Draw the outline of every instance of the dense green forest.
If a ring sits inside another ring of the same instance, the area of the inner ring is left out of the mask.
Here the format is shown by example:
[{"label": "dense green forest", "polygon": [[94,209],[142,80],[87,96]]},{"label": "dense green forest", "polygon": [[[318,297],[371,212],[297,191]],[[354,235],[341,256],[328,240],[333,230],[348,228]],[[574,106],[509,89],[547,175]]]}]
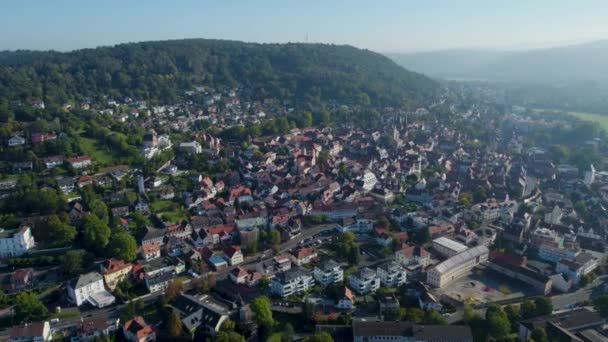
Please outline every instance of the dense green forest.
[{"label": "dense green forest", "polygon": [[110,47],[78,50],[64,53],[52,51],[26,51],[0,52],[0,96],[10,100],[31,97],[41,98],[49,103],[60,104],[88,97],[95,99],[103,95],[115,97],[127,96],[152,102],[171,103],[178,101],[184,92],[196,85],[206,85],[221,89],[225,87],[241,87],[246,95],[255,98],[273,97],[313,103],[332,101],[348,104],[368,105],[420,104],[436,95],[437,83],[422,75],[404,69],[380,54],[347,46],[316,44],[259,44],[219,40],[187,39],[123,44]]}]

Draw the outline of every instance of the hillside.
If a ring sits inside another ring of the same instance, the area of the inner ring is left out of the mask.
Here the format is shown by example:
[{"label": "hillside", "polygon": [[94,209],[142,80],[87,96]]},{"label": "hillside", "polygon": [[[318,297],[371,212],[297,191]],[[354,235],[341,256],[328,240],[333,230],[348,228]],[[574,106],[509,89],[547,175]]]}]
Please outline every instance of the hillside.
[{"label": "hillside", "polygon": [[490,81],[530,83],[552,85],[558,85],[583,82],[608,83],[608,76],[605,62],[608,58],[608,40],[589,43],[550,48],[519,51],[474,50],[452,50],[407,54],[393,54],[389,56],[405,68],[440,78],[458,78],[481,79]]},{"label": "hillside", "polygon": [[114,46],[79,50],[64,53],[32,51],[0,52],[0,94],[9,99],[31,97],[43,98],[47,102],[58,104],[87,97],[110,96],[128,96],[153,102],[171,102],[179,100],[184,91],[196,85],[211,85],[215,87],[241,87],[257,98],[268,96],[312,102],[337,100],[341,103],[366,104],[394,104],[405,102],[420,103],[435,95],[437,83],[422,75],[407,71],[383,55],[349,46],[314,44],[257,44],[232,41],[193,39],[122,44]]}]

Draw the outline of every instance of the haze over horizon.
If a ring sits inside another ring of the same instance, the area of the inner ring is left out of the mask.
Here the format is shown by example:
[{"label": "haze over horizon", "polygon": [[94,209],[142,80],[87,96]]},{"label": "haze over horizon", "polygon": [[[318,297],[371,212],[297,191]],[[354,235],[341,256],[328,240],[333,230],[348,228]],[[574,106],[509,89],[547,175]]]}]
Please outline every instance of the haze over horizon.
[{"label": "haze over horizon", "polygon": [[[466,48],[489,49],[523,49],[548,47],[608,39],[608,26],[604,23],[608,12],[608,2],[595,0],[583,0],[575,2],[564,0],[544,0],[536,1],[516,0],[500,3],[477,0],[464,0],[455,4],[447,0],[414,1],[380,0],[373,3],[358,0],[350,1],[342,0],[329,2],[318,0],[285,4],[277,0],[215,2],[186,0],[176,4],[153,0],[144,2],[134,1],[126,3],[113,0],[83,4],[74,0],[5,2],[0,4],[0,50],[32,49],[62,51],[139,41],[190,38],[226,39],[268,43],[303,42],[346,44],[382,52],[412,52]],[[39,33],[42,26],[44,34]]]}]

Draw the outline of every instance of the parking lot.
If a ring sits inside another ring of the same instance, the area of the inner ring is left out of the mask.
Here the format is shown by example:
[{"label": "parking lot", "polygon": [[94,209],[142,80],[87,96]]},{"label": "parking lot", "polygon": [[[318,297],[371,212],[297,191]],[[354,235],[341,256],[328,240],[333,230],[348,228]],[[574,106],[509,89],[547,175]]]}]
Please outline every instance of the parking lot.
[{"label": "parking lot", "polygon": [[520,282],[516,282],[495,272],[488,270],[476,269],[473,273],[466,277],[456,280],[443,289],[439,291],[441,293],[468,304],[475,305],[475,304],[488,303],[510,299],[519,298],[526,296],[535,294],[535,291],[530,287]]}]

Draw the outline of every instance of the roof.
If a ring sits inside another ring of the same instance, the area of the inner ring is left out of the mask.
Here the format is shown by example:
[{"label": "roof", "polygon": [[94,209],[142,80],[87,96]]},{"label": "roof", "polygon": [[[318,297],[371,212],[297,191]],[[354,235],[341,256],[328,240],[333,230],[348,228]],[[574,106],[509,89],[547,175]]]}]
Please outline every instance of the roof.
[{"label": "roof", "polygon": [[96,272],[91,272],[82,275],[72,280],[69,285],[73,288],[75,289],[80,288],[99,281],[103,281],[102,275],[100,273]]},{"label": "roof", "polygon": [[309,275],[307,271],[301,268],[297,267],[294,267],[284,272],[280,273],[275,276],[276,279],[282,283],[290,282],[291,281],[298,278]]},{"label": "roof", "polygon": [[129,263],[125,263],[123,260],[111,258],[104,261],[103,266],[104,274],[109,274],[120,271],[122,269],[130,267],[132,265]]},{"label": "roof", "polygon": [[174,301],[171,305],[174,310],[178,311],[183,325],[185,326],[187,330],[192,331],[202,325],[208,326],[214,329],[218,326],[223,317],[228,315],[227,308],[218,303],[207,296],[199,298],[181,293]]},{"label": "roof", "polygon": [[462,252],[468,249],[466,245],[445,237],[440,237],[438,238],[433,240],[433,244],[436,244],[457,252],[458,253]]},{"label": "roof", "polygon": [[444,273],[456,266],[461,264],[467,261],[478,257],[484,254],[488,254],[489,252],[488,248],[482,244],[481,246],[477,246],[460,253],[442,262],[434,267],[435,270],[440,273]]},{"label": "roof", "polygon": [[373,322],[353,321],[353,335],[356,336],[366,337],[379,336],[412,336],[414,324],[410,322]]},{"label": "roof", "polygon": [[134,335],[138,337],[138,339],[142,339],[143,337],[151,335],[155,332],[153,326],[147,324],[142,316],[135,316],[134,319],[127,321],[123,327],[125,330],[129,331]]},{"label": "roof", "polygon": [[340,267],[340,264],[335,261],[336,260],[330,259],[324,262],[320,265],[320,269],[326,272],[327,272],[331,271],[337,267]]},{"label": "roof", "polygon": [[411,322],[393,322],[383,321],[379,322],[359,321],[353,321],[353,335],[356,337],[394,336],[407,337],[413,337],[413,340],[419,341],[436,342],[448,340],[454,342],[464,342],[473,341],[472,333],[470,327],[466,326],[450,326],[428,325],[418,325]]},{"label": "roof", "polygon": [[10,338],[28,337],[43,336],[44,329],[46,322],[33,322],[29,324],[12,327],[9,331]]}]

